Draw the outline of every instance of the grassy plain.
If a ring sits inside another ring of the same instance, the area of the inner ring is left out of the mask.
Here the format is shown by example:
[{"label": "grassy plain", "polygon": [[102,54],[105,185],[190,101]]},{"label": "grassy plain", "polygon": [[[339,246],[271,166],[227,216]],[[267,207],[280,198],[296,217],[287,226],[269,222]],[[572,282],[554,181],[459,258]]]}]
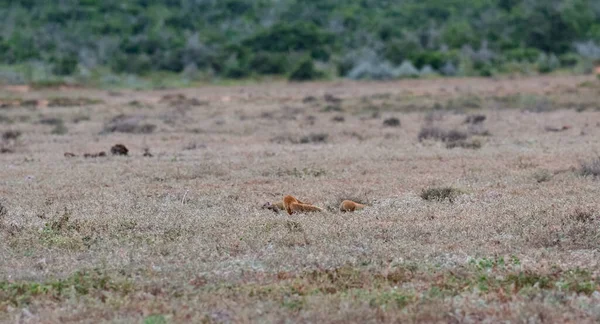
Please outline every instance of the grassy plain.
[{"label": "grassy plain", "polygon": [[[591,77],[556,76],[519,79],[437,79],[372,83],[338,82],[295,84],[279,83],[153,91],[74,89],[0,89],[0,126],[2,130],[0,166],[0,322],[206,322],[210,323],[285,322],[423,322],[464,323],[509,321],[519,323],[583,323],[600,321],[600,178],[600,163],[594,160],[600,155],[600,82]],[[260,208],[264,202],[280,200],[287,193],[324,208],[326,212],[291,216]],[[371,206],[355,214],[336,211],[341,199],[354,199]],[[112,156],[109,149],[118,142],[128,147],[129,156]],[[83,157],[105,151],[107,157]]]}]

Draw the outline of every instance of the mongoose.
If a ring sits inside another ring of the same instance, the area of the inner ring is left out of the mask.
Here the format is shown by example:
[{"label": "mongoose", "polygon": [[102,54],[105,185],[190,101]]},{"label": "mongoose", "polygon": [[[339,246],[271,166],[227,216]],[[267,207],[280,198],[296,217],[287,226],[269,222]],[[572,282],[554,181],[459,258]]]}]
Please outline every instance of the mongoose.
[{"label": "mongoose", "polygon": [[299,201],[294,197],[289,195],[284,197],[283,202],[283,206],[290,216],[294,213],[307,212],[319,212],[323,210],[318,207]]},{"label": "mongoose", "polygon": [[341,203],[340,207],[340,211],[343,212],[352,212],[356,210],[360,210],[366,207],[366,205],[354,202],[354,201],[349,200],[345,200]]}]

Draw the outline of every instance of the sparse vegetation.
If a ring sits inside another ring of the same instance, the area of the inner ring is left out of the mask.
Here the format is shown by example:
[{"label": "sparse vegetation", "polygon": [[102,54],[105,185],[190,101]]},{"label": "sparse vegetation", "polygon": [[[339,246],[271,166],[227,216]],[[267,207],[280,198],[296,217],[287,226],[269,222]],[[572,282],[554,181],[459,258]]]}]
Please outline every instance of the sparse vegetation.
[{"label": "sparse vegetation", "polygon": [[62,123],[57,123],[54,127],[51,132],[51,134],[56,135],[64,135],[68,133],[68,129],[64,123],[65,122],[60,122]]},{"label": "sparse vegetation", "polygon": [[482,147],[482,143],[480,140],[476,139],[470,139],[468,140],[462,140],[448,141],[446,145],[447,148],[451,149],[455,148],[474,149],[479,149]]},{"label": "sparse vegetation", "polygon": [[5,141],[15,140],[21,136],[22,134],[20,131],[16,130],[8,130],[2,133],[2,139]]},{"label": "sparse vegetation", "polygon": [[477,114],[473,114],[475,115],[468,115],[465,120],[465,123],[472,124],[479,124],[484,122],[487,118],[485,115]]},{"label": "sparse vegetation", "polygon": [[543,169],[534,172],[533,177],[536,181],[536,182],[540,183],[547,182],[551,180],[553,176],[551,172],[547,170]]},{"label": "sparse vegetation", "polygon": [[278,143],[283,144],[281,143],[304,144],[315,143],[315,144],[328,142],[327,141],[329,134],[325,133],[312,133],[307,135],[298,137],[291,136],[289,135],[277,136],[271,139],[272,142]]},{"label": "sparse vegetation", "polygon": [[149,134],[155,131],[157,127],[155,124],[144,122],[145,118],[144,116],[130,116],[122,114],[114,117],[104,126],[103,133],[111,133],[116,132],[138,134]]},{"label": "sparse vegetation", "polygon": [[464,193],[462,190],[451,187],[434,187],[432,188],[428,188],[421,191],[420,197],[425,200],[434,201],[444,201],[446,200],[452,203],[459,196]]},{"label": "sparse vegetation", "polygon": [[[0,234],[0,322],[312,322],[419,323],[442,322],[595,322],[600,291],[596,256],[600,234],[600,187],[592,174],[584,178],[580,158],[591,166],[600,131],[595,121],[600,112],[590,107],[580,114],[573,108],[597,102],[597,88],[573,88],[593,76],[546,76],[542,78],[488,79],[459,78],[436,81],[279,83],[267,85],[206,86],[179,90],[121,91],[119,95],[88,88],[80,93],[103,100],[106,105],[66,108],[37,106],[0,109],[11,122],[0,135],[0,160]],[[291,214],[260,208],[266,202],[277,203],[287,194],[324,209],[322,213]],[[141,117],[133,125],[157,124],[155,131],[138,134],[115,132],[97,134],[119,114],[120,118]],[[554,110],[533,115],[522,111],[524,98],[503,104],[499,98],[548,97]],[[71,97],[80,90],[61,87],[24,91],[23,98]],[[356,213],[340,212],[342,199],[365,203],[368,207]],[[546,132],[543,126],[564,124],[573,126],[568,132]],[[48,136],[56,124],[68,125],[69,132],[61,136]],[[389,117],[399,118],[402,127],[384,129],[383,123]],[[467,122],[464,112],[488,117],[481,123]],[[5,131],[21,131],[17,139],[1,139]],[[327,105],[338,107],[342,112],[322,112]],[[73,123],[80,116],[90,116],[89,122]],[[484,147],[478,151],[469,151],[478,140]],[[334,116],[344,116],[345,123],[332,123]],[[416,142],[422,125],[426,139]],[[135,99],[151,108],[128,104]],[[435,69],[437,57],[426,60]],[[493,137],[482,137],[489,128]],[[317,69],[325,67],[315,58]]]},{"label": "sparse vegetation", "polygon": [[600,176],[600,157],[598,157],[590,160],[581,162],[581,171],[582,175],[587,176],[592,176],[596,177]]},{"label": "sparse vegetation", "polygon": [[389,127],[399,127],[400,125],[401,124],[399,119],[394,117],[390,117],[392,118],[385,119],[383,122],[383,125]]},{"label": "sparse vegetation", "polygon": [[418,135],[418,140],[421,141],[430,139],[433,140],[445,142],[449,145],[455,145],[455,143],[467,140],[469,136],[466,132],[454,129],[450,130],[445,130],[438,127],[432,126],[426,126],[421,129]]}]

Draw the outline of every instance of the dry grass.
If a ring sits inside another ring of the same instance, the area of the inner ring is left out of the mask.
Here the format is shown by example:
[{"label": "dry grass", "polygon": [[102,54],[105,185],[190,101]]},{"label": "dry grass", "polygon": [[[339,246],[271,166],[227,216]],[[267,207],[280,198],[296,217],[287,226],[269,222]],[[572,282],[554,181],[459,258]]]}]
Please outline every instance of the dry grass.
[{"label": "dry grass", "polygon": [[[600,142],[599,111],[590,108],[577,113],[577,107],[598,101],[598,88],[572,88],[592,77],[551,77],[517,80],[414,80],[378,83],[281,84],[155,91],[123,91],[119,97],[98,90],[42,90],[23,94],[23,101],[76,97],[75,104],[44,108],[9,106],[0,109],[0,120],[10,121],[8,130],[21,132],[1,141],[12,153],[0,156],[0,322],[284,322],[554,322],[591,323],[600,321],[599,263],[600,235],[600,178],[582,175],[584,168],[579,161],[594,161]],[[280,200],[286,193],[325,209],[322,213],[289,216],[260,208],[266,202]],[[471,131],[476,119],[466,123],[465,109],[487,117],[476,126],[484,125],[488,135],[478,150],[446,148],[447,144],[481,139]],[[116,116],[144,116],[133,125],[156,124],[152,132],[102,132]],[[466,139],[418,142],[422,126],[461,131]],[[83,159],[84,153],[107,152],[116,144],[125,144],[129,155]],[[338,206],[344,198],[370,205],[357,213],[339,213]],[[423,188],[460,188],[460,194],[440,190],[431,202],[420,197]],[[570,128],[560,132],[547,132],[544,126],[568,123]],[[402,127],[384,127],[384,120],[393,116],[402,122]],[[51,134],[58,123],[69,129],[65,135]],[[38,123],[43,118],[62,122]],[[78,155],[66,159],[65,151]],[[11,97],[1,90],[0,97]]]}]

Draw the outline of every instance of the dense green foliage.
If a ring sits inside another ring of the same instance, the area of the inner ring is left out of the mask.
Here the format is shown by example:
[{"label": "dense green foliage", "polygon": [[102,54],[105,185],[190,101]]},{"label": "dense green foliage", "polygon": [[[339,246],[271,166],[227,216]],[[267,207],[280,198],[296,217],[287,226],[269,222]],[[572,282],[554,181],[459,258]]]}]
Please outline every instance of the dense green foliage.
[{"label": "dense green foliage", "polygon": [[414,75],[414,68],[449,75],[491,75],[498,72],[549,72],[560,67],[572,67],[587,59],[588,66],[600,57],[600,2],[593,0],[358,0],[64,0],[58,1],[0,0],[0,65],[36,64],[47,68],[52,75],[62,76],[84,74],[99,68],[109,68],[113,73],[143,75],[158,71],[181,73],[192,78],[208,78],[212,77],[241,78],[259,75],[298,75],[298,68],[313,70],[300,78],[338,75],[359,78],[390,78]]}]

